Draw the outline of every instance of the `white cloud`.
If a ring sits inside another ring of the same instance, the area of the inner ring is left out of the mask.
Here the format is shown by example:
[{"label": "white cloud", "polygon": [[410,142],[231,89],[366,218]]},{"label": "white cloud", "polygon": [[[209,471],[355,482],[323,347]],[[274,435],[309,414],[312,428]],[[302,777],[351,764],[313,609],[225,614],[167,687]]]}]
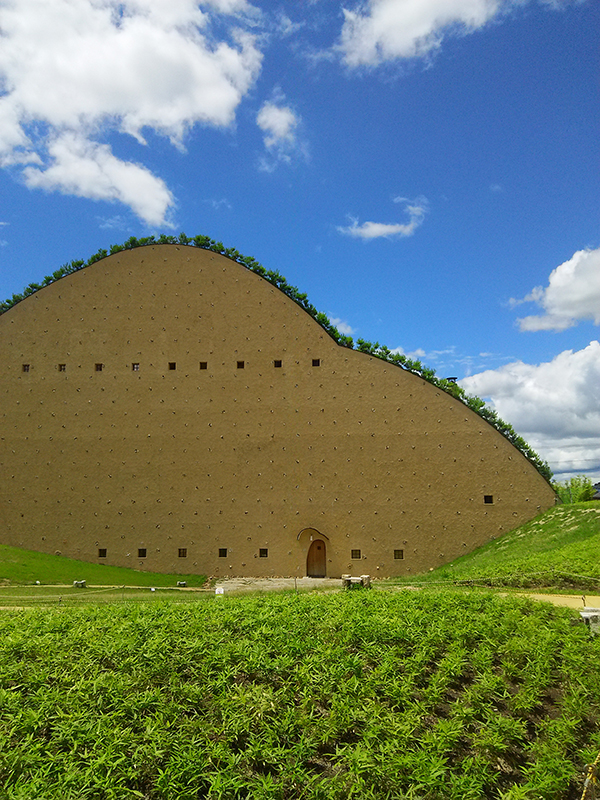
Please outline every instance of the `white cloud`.
[{"label": "white cloud", "polygon": [[337,226],[337,229],[340,233],[365,240],[380,238],[402,238],[411,236],[422,223],[428,210],[428,203],[425,198],[420,197],[413,201],[398,196],[393,202],[404,204],[404,211],[408,214],[409,221],[405,223],[382,223],[369,221],[359,224],[357,219],[350,216],[351,225],[346,227]]},{"label": "white cloud", "polygon": [[[205,0],[205,4],[224,14],[249,13],[256,12],[245,0]],[[164,5],[168,6],[172,5],[171,0],[166,0]]]},{"label": "white cloud", "polygon": [[266,102],[262,107],[257,116],[257,124],[265,133],[264,141],[267,148],[271,149],[292,144],[295,142],[296,129],[298,122],[298,118],[289,107],[278,106],[273,103]]},{"label": "white cloud", "polygon": [[406,351],[403,347],[392,348],[391,352],[406,356],[411,359],[416,359],[418,360],[423,358],[427,355],[426,351],[421,348],[418,348],[412,351]]},{"label": "white cloud", "polygon": [[498,412],[499,416],[511,424],[550,465],[555,473],[578,472],[593,472],[600,476],[600,342],[592,341],[587,347],[579,351],[567,350],[559,354],[550,362],[534,365],[518,361],[465,378],[459,383],[468,393],[482,397]]},{"label": "white cloud", "polygon": [[340,334],[347,336],[352,336],[356,331],[356,329],[352,328],[348,323],[339,318],[329,317],[330,322],[336,327]]},{"label": "white cloud", "polygon": [[98,200],[118,201],[128,206],[142,219],[153,225],[164,223],[167,209],[173,206],[173,197],[163,181],[151,174],[149,170],[139,165],[123,161],[115,157],[108,146],[98,144],[72,133],[66,133],[57,138],[48,145],[50,164],[43,170],[30,166],[24,168],[24,176],[27,185],[32,188],[41,188]]},{"label": "white cloud", "polygon": [[551,274],[547,288],[539,286],[534,288],[531,293],[521,300],[511,299],[511,305],[515,306],[527,302],[534,302],[546,311],[544,315],[534,315],[518,319],[521,331],[531,331],[548,330],[561,331],[576,325],[579,320],[592,319],[595,325],[600,325],[600,248],[596,249],[577,251],[571,259],[557,267]]},{"label": "white cloud", "polygon": [[[142,166],[120,161],[99,139],[113,131],[131,135],[144,144],[144,129],[151,129],[182,147],[185,134],[197,123],[223,127],[233,124],[236,109],[260,72],[261,55],[252,36],[233,27],[230,42],[212,40],[209,30],[210,16],[192,0],[28,0],[6,0],[0,7],[0,28],[3,34],[0,52],[0,84],[6,92],[0,97],[0,162],[4,166],[30,164],[24,174],[29,185],[70,192],[87,197],[117,200],[128,205],[144,220],[154,225],[165,221],[174,199],[162,181]],[[213,0],[205,5],[215,12],[233,14],[253,9],[245,0]],[[100,174],[100,188],[93,189],[90,174]],[[148,196],[135,199],[141,188]],[[70,144],[76,145],[70,157],[67,151]]]},{"label": "white cloud", "polygon": [[479,29],[496,16],[504,9],[508,10],[513,4],[507,0],[369,0],[356,10],[344,9],[344,22],[338,49],[342,52],[344,61],[351,67],[378,65],[386,61],[426,56],[439,47],[445,35],[467,33]]},{"label": "white cloud", "polygon": [[278,162],[291,163],[293,157],[300,154],[306,156],[306,148],[299,136],[299,129],[301,122],[300,116],[288,105],[284,105],[285,98],[281,92],[276,91],[273,101],[265,102],[259,111],[256,120],[258,127],[264,132],[263,141],[270,158],[261,160],[261,168],[272,172]]},{"label": "white cloud", "polygon": [[305,27],[306,23],[305,21],[298,23],[293,22],[283,11],[279,10],[276,14],[276,24],[279,35],[286,37],[294,35],[300,30]]}]

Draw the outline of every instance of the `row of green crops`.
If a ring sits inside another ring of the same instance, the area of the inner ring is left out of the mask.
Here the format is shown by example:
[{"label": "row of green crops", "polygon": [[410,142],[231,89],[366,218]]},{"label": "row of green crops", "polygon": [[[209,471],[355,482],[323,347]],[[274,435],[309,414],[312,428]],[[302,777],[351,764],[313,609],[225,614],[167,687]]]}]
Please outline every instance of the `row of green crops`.
[{"label": "row of green crops", "polygon": [[591,640],[583,626],[570,626],[574,613],[547,605],[484,594],[384,593],[363,591],[347,594],[222,597],[194,606],[128,606],[13,612],[0,616],[0,797],[18,800],[159,798],[163,800],[325,798],[472,800],[483,798],[566,800],[580,798],[584,766],[595,758],[600,742],[600,638]]},{"label": "row of green crops", "polygon": [[400,353],[392,352],[387,346],[358,339],[356,345],[351,337],[341,334],[324,313],[318,311],[309,301],[307,295],[288,283],[278,271],[266,270],[255,258],[241,255],[235,248],[225,248],[222,242],[217,242],[206,236],[189,237],[182,233],[177,237],[164,235],[139,238],[132,237],[121,245],[112,245],[109,251],[102,249],[85,261],[79,260],[70,262],[43,279],[41,283],[31,283],[23,291],[0,303],[0,315],[25,298],[61,278],[88,266],[110,255],[143,246],[159,244],[175,244],[198,247],[224,255],[266,279],[298,304],[318,322],[339,345],[367,353],[414,373],[436,386],[458,398],[500,432],[529,459],[539,472],[549,481],[553,476],[548,465],[510,425],[503,420],[478,397],[468,395],[454,381],[436,377],[434,369],[426,367],[419,361],[411,359]]}]

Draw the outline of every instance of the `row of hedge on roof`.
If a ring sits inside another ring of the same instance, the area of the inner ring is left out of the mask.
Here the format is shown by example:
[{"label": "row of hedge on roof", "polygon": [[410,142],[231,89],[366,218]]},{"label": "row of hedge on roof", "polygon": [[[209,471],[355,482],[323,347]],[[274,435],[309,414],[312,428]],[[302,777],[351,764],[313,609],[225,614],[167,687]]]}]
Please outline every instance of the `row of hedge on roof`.
[{"label": "row of hedge on roof", "polygon": [[0,315],[25,298],[63,277],[93,264],[109,255],[139,247],[158,244],[174,244],[193,246],[212,251],[230,258],[270,282],[298,304],[318,322],[339,345],[366,353],[396,365],[417,375],[460,400],[505,436],[537,469],[549,481],[553,476],[548,465],[509,424],[504,421],[478,397],[467,395],[464,390],[453,381],[437,377],[433,369],[423,366],[421,362],[391,351],[384,345],[359,339],[354,342],[352,338],[341,334],[324,313],[318,311],[309,301],[306,294],[291,286],[279,272],[267,270],[254,258],[244,256],[233,248],[225,248],[223,244],[204,236],[189,237],[182,233],[177,237],[164,235],[140,238],[132,237],[121,245],[112,245],[109,251],[102,249],[85,261],[79,260],[70,262],[44,278],[42,282],[29,284],[22,293],[0,303]]}]

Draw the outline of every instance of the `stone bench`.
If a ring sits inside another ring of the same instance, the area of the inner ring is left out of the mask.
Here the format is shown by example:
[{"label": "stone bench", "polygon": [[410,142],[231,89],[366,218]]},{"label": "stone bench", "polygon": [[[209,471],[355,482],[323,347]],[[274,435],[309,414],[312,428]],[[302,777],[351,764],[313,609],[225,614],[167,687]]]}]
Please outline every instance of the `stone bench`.
[{"label": "stone bench", "polygon": [[580,616],[590,632],[595,635],[600,633],[600,608],[586,607],[580,612]]},{"label": "stone bench", "polygon": [[356,588],[371,588],[371,580],[369,575],[363,575],[359,577],[355,577],[346,574],[341,577],[342,583],[342,588],[348,590]]}]

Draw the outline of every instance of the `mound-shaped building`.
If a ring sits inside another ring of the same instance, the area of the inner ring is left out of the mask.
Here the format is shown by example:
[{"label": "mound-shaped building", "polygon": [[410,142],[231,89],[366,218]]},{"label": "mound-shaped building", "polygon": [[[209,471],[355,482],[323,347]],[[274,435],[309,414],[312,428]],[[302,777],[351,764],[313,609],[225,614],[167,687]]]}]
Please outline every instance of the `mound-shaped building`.
[{"label": "mound-shaped building", "polygon": [[555,503],[554,491],[529,461],[497,431],[461,402],[418,376],[375,357],[339,346],[307,312],[266,280],[232,260],[206,250],[178,245],[153,245],[114,254],[35,293],[0,316],[1,436],[0,543],[82,559],[163,572],[259,576],[338,576],[344,573],[390,576],[414,574],[449,561],[528,520]]}]

